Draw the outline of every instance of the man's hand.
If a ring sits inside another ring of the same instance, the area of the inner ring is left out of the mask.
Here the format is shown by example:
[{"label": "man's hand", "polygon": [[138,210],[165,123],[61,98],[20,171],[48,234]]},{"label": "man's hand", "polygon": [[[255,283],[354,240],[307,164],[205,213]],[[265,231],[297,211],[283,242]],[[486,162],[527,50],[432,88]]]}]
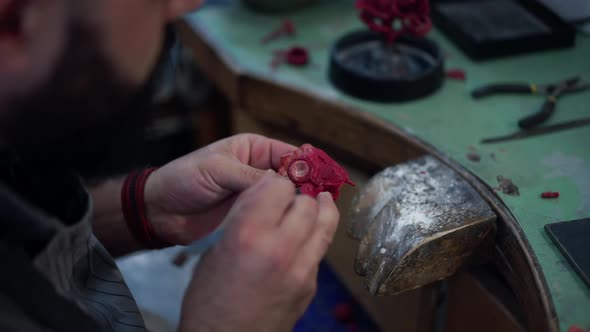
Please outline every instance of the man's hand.
[{"label": "man's hand", "polygon": [[[171,162],[150,175],[146,183],[144,195],[147,211],[147,215],[159,237],[173,244],[188,244],[204,236],[216,228],[227,214],[238,194],[251,187],[264,175],[266,170],[279,168],[280,156],[294,151],[296,147],[258,135],[242,134],[225,139]],[[140,249],[141,245],[133,237],[127,227],[123,216],[120,195],[123,179],[110,179],[90,188],[94,201],[93,231],[97,237],[113,255],[122,255]]]},{"label": "man's hand", "polygon": [[315,292],[318,266],[332,239],[338,223],[339,213],[329,193],[321,193],[317,200],[304,195],[295,195],[294,184],[270,171],[265,177],[240,195],[226,218],[228,227],[222,240],[202,257],[187,291],[183,305],[180,330],[184,332],[193,331],[290,331],[309,304]]},{"label": "man's hand", "polygon": [[279,168],[280,156],[297,149],[290,145],[258,135],[242,134],[225,139],[176,160],[159,169],[150,176],[145,187],[145,197],[148,217],[152,223],[156,233],[163,239],[175,244],[188,244],[202,237],[217,227],[221,222],[234,202],[238,194],[251,187],[264,175],[266,170]]}]

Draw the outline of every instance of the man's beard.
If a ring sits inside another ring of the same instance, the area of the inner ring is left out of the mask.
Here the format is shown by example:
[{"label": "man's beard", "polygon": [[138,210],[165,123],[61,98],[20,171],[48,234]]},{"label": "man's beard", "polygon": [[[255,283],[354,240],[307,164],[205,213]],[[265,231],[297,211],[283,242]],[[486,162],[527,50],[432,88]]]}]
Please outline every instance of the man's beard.
[{"label": "man's beard", "polygon": [[[14,100],[10,105],[9,109],[0,114],[0,137],[12,155],[16,155],[21,162],[36,164],[40,168],[48,168],[74,171],[85,177],[93,178],[103,176],[111,172],[103,162],[112,150],[122,145],[127,147],[134,146],[133,142],[139,143],[143,136],[144,129],[150,118],[150,110],[154,79],[158,73],[156,69],[146,84],[140,87],[133,87],[117,73],[107,57],[102,54],[99,40],[91,28],[83,24],[72,24],[69,30],[69,38],[60,60],[49,80],[33,93]],[[160,69],[162,55],[156,68]]]}]

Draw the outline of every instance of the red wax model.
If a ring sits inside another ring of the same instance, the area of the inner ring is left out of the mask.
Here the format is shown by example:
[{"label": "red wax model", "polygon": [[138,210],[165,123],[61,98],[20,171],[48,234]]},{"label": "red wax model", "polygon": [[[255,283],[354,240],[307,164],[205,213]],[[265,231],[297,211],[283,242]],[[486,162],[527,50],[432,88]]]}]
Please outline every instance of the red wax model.
[{"label": "red wax model", "polygon": [[300,189],[301,193],[309,195],[315,198],[322,192],[330,192],[335,200],[339,197],[340,189],[346,184],[354,185],[345,169],[338,164],[323,151],[308,144],[304,144],[297,150],[281,157],[280,166],[278,173],[283,176],[288,176],[293,183]]}]

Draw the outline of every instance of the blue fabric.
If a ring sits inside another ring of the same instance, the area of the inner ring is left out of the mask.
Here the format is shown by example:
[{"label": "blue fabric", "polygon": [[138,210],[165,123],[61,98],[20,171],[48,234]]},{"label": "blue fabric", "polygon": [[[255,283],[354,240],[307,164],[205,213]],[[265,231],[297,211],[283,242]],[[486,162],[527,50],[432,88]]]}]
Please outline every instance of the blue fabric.
[{"label": "blue fabric", "polygon": [[[295,327],[294,332],[322,332],[326,331],[335,332],[372,332],[379,331],[368,315],[355,300],[343,284],[337,277],[331,268],[326,262],[322,262],[320,266],[318,277],[318,291],[307,311]],[[351,304],[353,309],[350,322],[340,322],[333,314],[334,308],[343,303],[347,303]]]}]

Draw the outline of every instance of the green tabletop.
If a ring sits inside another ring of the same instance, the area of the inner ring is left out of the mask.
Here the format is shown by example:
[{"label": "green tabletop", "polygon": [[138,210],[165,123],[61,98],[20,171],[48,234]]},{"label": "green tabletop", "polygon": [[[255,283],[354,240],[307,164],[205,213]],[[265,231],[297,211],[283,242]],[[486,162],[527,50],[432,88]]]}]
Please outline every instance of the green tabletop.
[{"label": "green tabletop", "polygon": [[[573,270],[560,252],[544,232],[543,226],[548,223],[590,217],[590,126],[524,140],[484,146],[479,143],[482,138],[510,133],[518,129],[516,124],[518,119],[538,109],[544,100],[539,96],[496,96],[477,101],[470,98],[469,93],[472,89],[486,83],[499,81],[554,82],[577,74],[590,81],[590,38],[578,37],[575,48],[524,55],[479,63],[472,62],[440,33],[435,30],[428,35],[437,41],[448,55],[446,68],[460,68],[466,71],[468,77],[466,82],[447,80],[441,90],[429,97],[406,103],[379,104],[351,98],[336,90],[327,79],[328,51],[334,40],[347,32],[362,27],[350,0],[326,0],[313,7],[289,15],[296,25],[298,32],[296,38],[285,38],[263,46],[259,40],[279,25],[284,17],[268,16],[250,11],[237,4],[211,6],[188,16],[189,23],[196,25],[244,72],[273,79],[323,97],[342,102],[387,121],[431,144],[475,174],[492,187],[496,187],[498,174],[511,179],[520,189],[520,196],[499,195],[517,219],[530,243],[545,275],[558,316],[562,331],[573,325],[590,326],[590,290]],[[562,97],[558,103],[558,110],[549,123],[555,123],[590,115],[590,90]],[[296,44],[310,48],[313,63],[305,68],[281,67],[274,72],[270,66],[274,50],[285,49]],[[561,192],[561,198],[553,200],[542,200],[539,193],[550,190]],[[467,157],[470,147],[475,148],[482,157],[481,162],[472,162]]]}]

